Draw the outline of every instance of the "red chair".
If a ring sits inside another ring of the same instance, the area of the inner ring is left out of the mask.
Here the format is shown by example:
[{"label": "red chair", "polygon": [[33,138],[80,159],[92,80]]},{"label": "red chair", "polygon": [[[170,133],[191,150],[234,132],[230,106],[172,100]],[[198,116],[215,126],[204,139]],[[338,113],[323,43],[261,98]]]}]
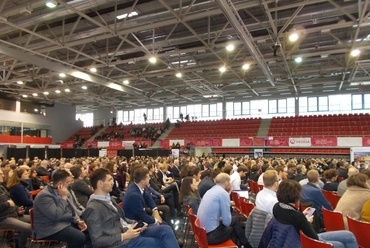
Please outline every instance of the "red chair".
[{"label": "red chair", "polygon": [[238,246],[234,244],[232,240],[230,239],[222,243],[215,245],[209,245],[208,242],[207,235],[204,227],[201,227],[200,224],[199,219],[196,219],[194,226],[195,228],[195,236],[199,238],[197,240],[199,248],[237,248]]},{"label": "red chair", "polygon": [[351,231],[353,233],[356,238],[359,247],[364,248],[368,248],[370,247],[369,236],[368,236],[370,232],[370,223],[357,220],[354,219],[347,215],[348,227],[350,232]]},{"label": "red chair", "polygon": [[331,191],[322,190],[323,193],[325,198],[329,201],[328,202],[332,205],[333,209],[335,208],[341,196],[335,195],[337,194]]},{"label": "red chair", "polygon": [[123,203],[121,202],[117,205],[121,208],[123,208]]},{"label": "red chair", "polygon": [[34,190],[29,192],[30,194],[31,199],[35,199],[36,195],[42,190],[40,189],[36,190]]},{"label": "red chair", "polygon": [[254,208],[254,204],[249,202],[248,201],[248,200],[243,197],[241,197],[240,200],[241,205],[241,209],[242,213],[245,218],[249,218],[248,217],[250,213]]},{"label": "red chair", "polygon": [[326,230],[326,231],[330,231],[345,230],[342,213],[337,211],[332,211],[322,207],[322,211],[323,215],[324,223]]},{"label": "red chair", "polygon": [[333,192],[332,198],[332,202],[329,203],[331,203],[333,208],[336,208],[337,205],[341,197],[341,196],[336,194],[336,193]]},{"label": "red chair", "polygon": [[191,229],[193,232],[195,240],[199,243],[197,233],[195,231],[195,222],[197,218],[195,214],[194,214],[192,209],[190,208],[188,212],[188,216],[190,221],[190,225]]},{"label": "red chair", "polygon": [[302,247],[303,248],[330,248],[334,247],[333,245],[328,243],[313,239],[307,236],[301,231],[300,232],[300,236]]},{"label": "red chair", "polygon": [[34,211],[35,210],[31,209],[29,211],[30,218],[30,222],[32,231],[31,246],[32,248],[34,243],[46,243],[49,245],[46,247],[49,247],[51,243],[55,243],[59,241],[55,240],[51,240],[41,239],[37,239],[34,235],[34,231],[33,233],[34,227]]},{"label": "red chair", "polygon": [[232,200],[233,200],[235,204],[235,208],[237,211],[237,212],[241,213],[242,211],[239,197],[238,193],[234,191],[231,192]]}]

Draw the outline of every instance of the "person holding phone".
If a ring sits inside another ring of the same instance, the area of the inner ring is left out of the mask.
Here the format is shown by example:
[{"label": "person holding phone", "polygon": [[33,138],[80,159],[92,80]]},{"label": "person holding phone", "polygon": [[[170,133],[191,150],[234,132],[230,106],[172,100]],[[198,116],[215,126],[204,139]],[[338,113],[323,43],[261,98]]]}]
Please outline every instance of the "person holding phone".
[{"label": "person holding phone", "polygon": [[159,225],[153,224],[149,225],[144,221],[140,221],[136,222],[127,218],[122,208],[117,205],[115,201],[112,201],[109,193],[113,187],[113,178],[111,174],[107,169],[99,168],[90,175],[90,180],[91,184],[94,189],[94,194],[90,196],[87,207],[82,216],[82,218],[86,221],[92,243],[94,247],[116,248],[134,248],[138,247],[143,248],[179,248],[178,244],[172,229],[167,225]]},{"label": "person holding phone", "polygon": [[295,208],[295,204],[297,204],[299,200],[302,186],[296,181],[292,180],[286,180],[281,182],[277,191],[276,196],[277,194],[278,203],[275,204],[273,210],[273,215],[276,220],[282,224],[288,225],[292,225],[297,231],[297,232],[302,231],[306,235],[311,238],[318,240],[324,241],[332,244],[336,248],[340,248],[344,247],[349,248],[358,248],[356,239],[352,233],[346,230],[340,231],[326,232],[318,234],[316,233],[311,224],[313,220],[313,215],[315,211],[315,208],[307,208],[302,212],[301,212]]},{"label": "person holding phone", "polygon": [[69,194],[68,188],[73,181],[73,178],[69,172],[63,169],[58,169],[53,175],[53,184],[45,187],[36,197],[34,201],[33,212],[34,210],[34,232],[37,239],[41,239],[56,240],[66,242],[69,248],[91,247],[90,241],[86,232],[87,226],[85,222],[79,216],[80,212],[74,205],[73,200]]}]

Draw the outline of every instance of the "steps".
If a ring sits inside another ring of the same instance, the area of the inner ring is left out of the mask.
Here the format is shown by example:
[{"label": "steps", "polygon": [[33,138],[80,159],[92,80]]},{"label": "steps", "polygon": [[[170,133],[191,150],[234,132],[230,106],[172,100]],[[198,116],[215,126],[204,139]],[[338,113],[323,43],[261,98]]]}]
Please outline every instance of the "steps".
[{"label": "steps", "polygon": [[173,123],[171,123],[169,129],[167,130],[159,136],[157,140],[155,141],[151,147],[154,148],[160,148],[160,140],[161,140],[165,139],[175,126],[175,124]]},{"label": "steps", "polygon": [[271,119],[262,119],[261,122],[257,135],[257,137],[267,137],[268,135],[269,130],[271,122]]}]

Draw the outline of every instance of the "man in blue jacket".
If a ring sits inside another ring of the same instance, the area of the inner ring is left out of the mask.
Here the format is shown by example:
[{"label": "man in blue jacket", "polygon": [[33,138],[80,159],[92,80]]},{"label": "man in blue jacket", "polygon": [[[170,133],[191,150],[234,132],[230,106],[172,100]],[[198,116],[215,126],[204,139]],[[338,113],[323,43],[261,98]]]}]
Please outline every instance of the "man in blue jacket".
[{"label": "man in blue jacket", "polygon": [[[148,168],[144,166],[139,166],[133,170],[133,181],[135,182],[130,184],[127,189],[123,199],[123,209],[127,217],[134,220],[138,221],[140,220],[146,223],[159,225],[162,224],[166,224],[162,219],[160,215],[157,207],[151,196],[145,189],[149,184],[150,177]],[[151,216],[147,214],[145,210],[146,206],[150,208],[152,212]],[[182,244],[182,240],[178,240],[180,245]]]}]

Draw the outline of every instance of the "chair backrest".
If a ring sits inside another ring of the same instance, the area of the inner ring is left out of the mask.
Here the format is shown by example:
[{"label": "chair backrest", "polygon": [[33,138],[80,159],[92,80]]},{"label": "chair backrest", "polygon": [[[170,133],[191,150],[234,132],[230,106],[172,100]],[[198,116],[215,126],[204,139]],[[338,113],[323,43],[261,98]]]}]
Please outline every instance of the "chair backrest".
[{"label": "chair backrest", "polygon": [[326,230],[327,231],[332,231],[345,230],[343,219],[343,216],[341,212],[329,210],[323,207],[322,206],[322,211],[323,215],[324,223]]},{"label": "chair backrest", "polygon": [[300,238],[302,246],[302,248],[332,248],[333,246],[333,245],[328,243],[316,240],[311,238],[307,236],[301,231],[300,232]]},{"label": "chair backrest", "polygon": [[337,195],[335,192],[323,190],[322,191],[325,197],[332,206],[334,210],[334,208],[335,208],[341,196]]},{"label": "chair backrest", "polygon": [[341,197],[342,196],[335,194],[337,193],[332,193],[332,202],[330,202],[334,210],[334,207],[335,209],[337,205]]},{"label": "chair backrest", "polygon": [[195,239],[198,243],[198,238],[195,227],[195,223],[197,218],[195,214],[194,215],[193,211],[191,207],[188,212],[188,214],[190,221],[190,225],[192,230],[194,234]]},{"label": "chair backrest", "polygon": [[40,189],[36,190],[34,190],[29,192],[30,194],[31,199],[34,199],[39,192],[42,190]]},{"label": "chair backrest", "polygon": [[241,209],[243,216],[247,218],[252,210],[254,209],[254,204],[249,202],[248,201],[248,200],[243,197],[240,198]]},{"label": "chair backrest", "polygon": [[195,223],[194,227],[195,227],[194,233],[195,231],[195,236],[198,237],[197,242],[199,247],[202,248],[208,248],[208,241],[206,233],[205,228],[200,226],[200,222],[199,219],[197,219],[196,218]]},{"label": "chair backrest", "polygon": [[235,209],[236,207],[237,211],[241,212],[241,208],[240,199],[238,193],[234,191],[232,191],[231,194],[232,200],[233,200],[235,204]]},{"label": "chair backrest", "polygon": [[350,232],[351,231],[353,233],[356,238],[357,242],[360,247],[367,248],[369,247],[369,236],[368,236],[370,232],[370,223],[357,220],[354,219],[347,215],[348,227]]}]

